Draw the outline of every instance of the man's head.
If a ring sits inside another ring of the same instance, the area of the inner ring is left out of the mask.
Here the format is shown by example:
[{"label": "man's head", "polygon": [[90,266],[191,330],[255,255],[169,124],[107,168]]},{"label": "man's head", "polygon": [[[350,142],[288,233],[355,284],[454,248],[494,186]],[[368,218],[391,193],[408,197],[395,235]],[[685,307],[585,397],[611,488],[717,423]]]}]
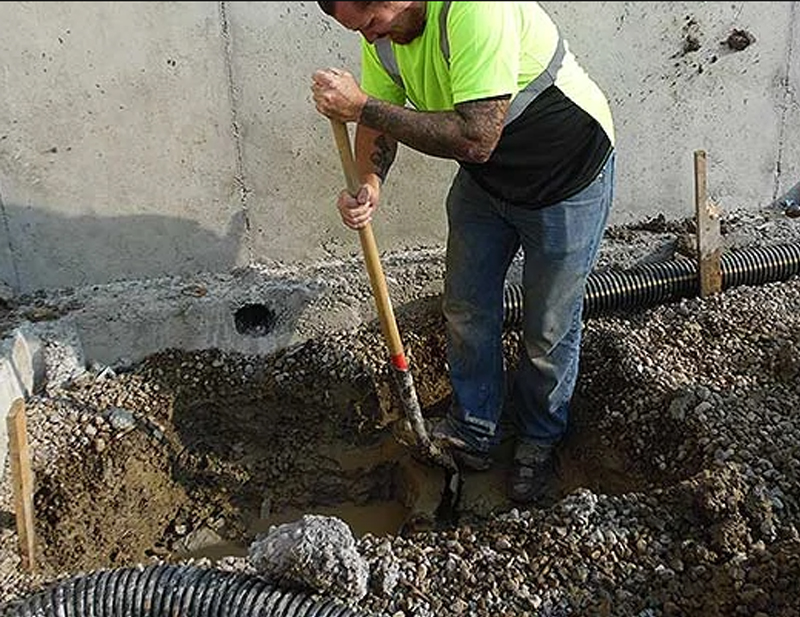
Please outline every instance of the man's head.
[{"label": "man's head", "polygon": [[331,0],[318,0],[318,4],[325,13],[333,17],[346,28],[359,32],[370,42],[386,37],[399,44],[409,43],[420,34],[424,28],[426,11],[426,2],[357,1]]}]

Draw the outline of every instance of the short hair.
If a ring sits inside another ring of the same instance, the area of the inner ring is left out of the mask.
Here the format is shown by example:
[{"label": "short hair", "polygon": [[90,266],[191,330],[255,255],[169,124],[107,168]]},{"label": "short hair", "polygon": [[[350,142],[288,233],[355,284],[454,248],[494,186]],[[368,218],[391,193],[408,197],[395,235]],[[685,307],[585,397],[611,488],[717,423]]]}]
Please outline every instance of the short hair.
[{"label": "short hair", "polygon": [[[336,0],[318,0],[317,3],[323,12],[330,16],[334,16]],[[357,3],[359,5],[363,8],[372,3],[369,1],[362,1]]]},{"label": "short hair", "polygon": [[317,4],[325,14],[333,16],[334,12],[335,4],[335,0],[318,0]]}]

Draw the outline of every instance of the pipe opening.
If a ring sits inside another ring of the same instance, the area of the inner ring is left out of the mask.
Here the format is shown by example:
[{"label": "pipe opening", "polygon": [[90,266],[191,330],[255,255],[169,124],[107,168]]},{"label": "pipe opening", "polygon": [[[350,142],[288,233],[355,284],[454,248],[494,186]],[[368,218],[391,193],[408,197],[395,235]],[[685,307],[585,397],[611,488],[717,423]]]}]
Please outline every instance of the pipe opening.
[{"label": "pipe opening", "polygon": [[272,332],[276,322],[276,315],[274,310],[263,304],[257,304],[253,303],[244,305],[235,312],[234,319],[236,331],[240,334],[253,337],[261,337],[266,336]]}]

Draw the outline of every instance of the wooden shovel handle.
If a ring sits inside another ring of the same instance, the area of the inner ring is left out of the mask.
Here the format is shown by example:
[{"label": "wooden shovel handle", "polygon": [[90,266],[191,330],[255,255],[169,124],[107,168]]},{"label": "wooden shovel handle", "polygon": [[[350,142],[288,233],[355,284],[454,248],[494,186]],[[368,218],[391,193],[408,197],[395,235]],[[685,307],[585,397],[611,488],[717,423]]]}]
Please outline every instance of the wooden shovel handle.
[{"label": "wooden shovel handle", "polygon": [[[370,280],[384,337],[390,350],[392,363],[398,369],[407,370],[408,366],[388,291],[387,285],[371,224],[370,222],[358,230],[366,266]],[[348,190],[355,197],[360,187],[360,180],[351,145],[348,131],[346,125],[341,121],[330,119],[336,144],[339,152]]]}]

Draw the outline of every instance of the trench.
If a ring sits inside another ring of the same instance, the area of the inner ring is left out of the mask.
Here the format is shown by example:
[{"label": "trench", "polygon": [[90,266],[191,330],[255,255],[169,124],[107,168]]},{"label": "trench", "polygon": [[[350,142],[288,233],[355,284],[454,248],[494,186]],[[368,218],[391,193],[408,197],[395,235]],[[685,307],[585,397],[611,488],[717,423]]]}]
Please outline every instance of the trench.
[{"label": "trench", "polygon": [[[267,357],[230,359],[216,349],[190,353],[171,349],[148,358],[120,379],[139,391],[147,402],[126,430],[115,433],[113,447],[98,452],[95,441],[39,473],[36,494],[37,532],[45,568],[53,574],[67,567],[86,572],[111,568],[101,577],[99,573],[75,578],[18,605],[16,614],[62,614],[64,601],[80,616],[87,601],[98,603],[96,614],[114,614],[99,607],[132,606],[141,601],[142,614],[171,614],[194,592],[207,585],[225,590],[214,602],[222,610],[234,597],[248,600],[227,614],[252,614],[252,603],[279,602],[286,615],[357,614],[233,575],[202,575],[190,566],[174,565],[188,557],[216,559],[244,555],[254,536],[304,513],[323,513],[344,519],[357,535],[410,534],[436,525],[431,516],[441,496],[443,473],[416,461],[391,433],[397,410],[386,409],[382,376],[355,366],[332,372],[320,371],[319,359],[341,358],[340,342],[312,341]],[[636,459],[630,444],[616,443],[592,425],[592,407],[605,404],[624,390],[627,375],[620,375],[613,349],[603,349],[598,384],[578,384],[571,431],[558,457],[562,464],[553,498],[582,486],[610,494],[658,488],[691,476],[701,467],[693,457],[691,436],[666,414],[655,432],[662,438],[651,445],[652,461],[661,454],[669,460],[678,440],[689,440],[687,455],[677,464],[661,467]],[[651,264],[631,271],[592,274],[587,292],[586,316],[666,302],[697,294],[695,266],[690,260]],[[414,307],[416,384],[426,417],[442,414],[449,400],[441,319],[433,302]],[[790,245],[736,251],[723,256],[723,288],[782,281],[800,272],[800,246]],[[466,474],[458,521],[477,522],[507,507],[502,476],[510,462],[510,442],[504,440],[496,454],[497,466],[473,482]],[[510,284],[504,301],[507,312],[505,345],[513,378],[513,361],[519,347],[520,289]],[[75,386],[73,407],[81,401],[102,399],[106,381]],[[153,603],[154,596],[163,599],[162,576],[179,582],[180,596]],[[154,556],[167,563],[161,569],[127,569]],[[113,410],[124,409],[125,400],[114,399]],[[108,411],[94,411],[108,421]]]}]

